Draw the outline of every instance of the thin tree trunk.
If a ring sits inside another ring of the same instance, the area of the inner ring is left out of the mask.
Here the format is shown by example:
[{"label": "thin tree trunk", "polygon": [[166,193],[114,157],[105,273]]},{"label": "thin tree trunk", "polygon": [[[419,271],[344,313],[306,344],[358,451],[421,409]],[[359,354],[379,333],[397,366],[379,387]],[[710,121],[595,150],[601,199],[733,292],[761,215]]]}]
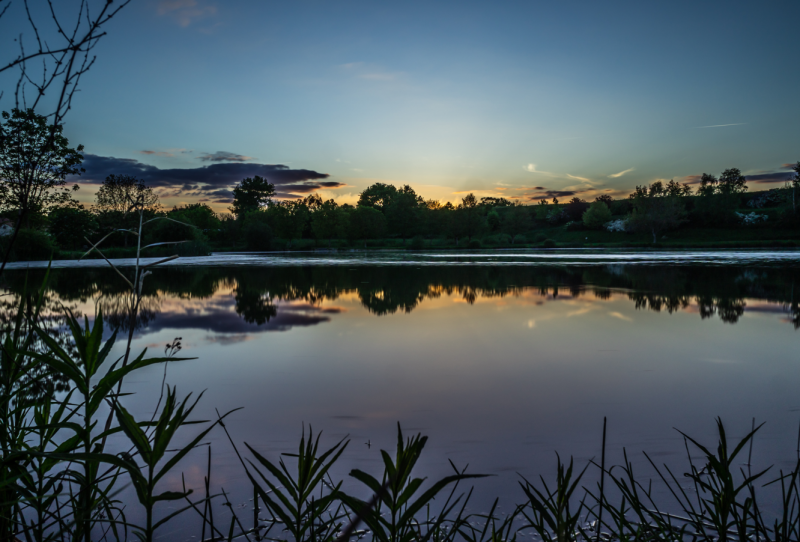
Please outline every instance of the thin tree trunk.
[{"label": "thin tree trunk", "polygon": [[10,257],[11,251],[16,240],[21,224],[24,212],[21,210],[17,218],[17,223],[12,235],[9,245],[6,251],[1,265],[0,266],[0,274],[1,276]]}]

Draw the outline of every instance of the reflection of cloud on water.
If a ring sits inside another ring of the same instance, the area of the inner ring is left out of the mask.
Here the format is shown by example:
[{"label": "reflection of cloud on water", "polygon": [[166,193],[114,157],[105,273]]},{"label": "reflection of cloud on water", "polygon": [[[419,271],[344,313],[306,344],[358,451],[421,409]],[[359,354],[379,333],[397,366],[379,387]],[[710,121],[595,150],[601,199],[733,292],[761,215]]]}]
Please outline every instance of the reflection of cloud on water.
[{"label": "reflection of cloud on water", "polygon": [[230,334],[208,335],[204,337],[205,342],[210,343],[216,343],[224,346],[244,342],[250,340],[253,336],[249,334],[244,333],[240,334]]},{"label": "reflection of cloud on water", "polygon": [[633,322],[633,319],[624,315],[619,312],[615,311],[613,311],[608,313],[608,315],[621,320],[628,322]]},{"label": "reflection of cloud on water", "polygon": [[223,344],[231,344],[247,340],[250,334],[271,331],[286,331],[294,327],[304,327],[330,321],[330,315],[344,312],[340,307],[320,307],[305,303],[294,304],[280,303],[275,305],[276,313],[262,324],[247,322],[233,310],[233,302],[218,302],[212,303],[205,303],[200,306],[184,307],[163,311],[141,331],[145,334],[159,332],[163,330],[201,330],[215,334],[205,337],[208,341]]}]

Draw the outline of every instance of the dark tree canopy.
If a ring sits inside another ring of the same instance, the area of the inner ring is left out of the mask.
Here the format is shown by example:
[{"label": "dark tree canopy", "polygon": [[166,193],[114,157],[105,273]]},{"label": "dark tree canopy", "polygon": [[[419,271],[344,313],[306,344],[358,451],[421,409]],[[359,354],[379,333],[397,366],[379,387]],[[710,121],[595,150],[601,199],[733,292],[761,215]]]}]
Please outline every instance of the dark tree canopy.
[{"label": "dark tree canopy", "polygon": [[233,188],[234,199],[233,204],[230,210],[237,218],[243,218],[247,213],[258,210],[270,204],[275,193],[274,185],[268,182],[268,180],[259,176],[245,178]]},{"label": "dark tree canopy", "polygon": [[96,195],[96,206],[99,211],[107,211],[123,213],[129,212],[133,206],[139,206],[144,209],[152,210],[158,207],[158,195],[154,193],[152,189],[146,186],[143,181],[128,175],[117,175],[113,174],[106,177]]},{"label": "dark tree canopy", "polygon": [[[0,131],[0,201],[4,210],[18,210],[21,217],[30,212],[40,212],[54,206],[68,202],[71,198],[71,191],[66,186],[66,176],[84,172],[80,165],[84,157],[80,154],[84,147],[70,148],[67,138],[62,135],[63,126],[49,125],[45,116],[36,114],[32,109],[24,110],[15,109],[10,113],[2,112],[3,125]],[[77,184],[72,190],[77,190]]]},{"label": "dark tree canopy", "polygon": [[357,205],[362,206],[375,208],[384,213],[395,197],[398,191],[395,186],[382,183],[375,183],[367,188],[361,193]]}]

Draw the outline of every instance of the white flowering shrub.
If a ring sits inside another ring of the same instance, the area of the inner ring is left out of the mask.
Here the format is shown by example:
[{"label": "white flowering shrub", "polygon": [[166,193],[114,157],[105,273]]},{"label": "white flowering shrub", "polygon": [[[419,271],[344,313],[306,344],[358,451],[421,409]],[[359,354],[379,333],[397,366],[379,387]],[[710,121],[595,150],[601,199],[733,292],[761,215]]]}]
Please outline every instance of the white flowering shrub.
[{"label": "white flowering shrub", "polygon": [[604,226],[605,229],[610,232],[627,232],[627,220],[623,219],[618,219],[613,221],[607,222]]},{"label": "white flowering shrub", "polygon": [[737,217],[740,219],[742,225],[747,226],[765,222],[768,220],[768,216],[764,214],[759,214],[754,212],[748,213],[742,213],[736,212]]}]

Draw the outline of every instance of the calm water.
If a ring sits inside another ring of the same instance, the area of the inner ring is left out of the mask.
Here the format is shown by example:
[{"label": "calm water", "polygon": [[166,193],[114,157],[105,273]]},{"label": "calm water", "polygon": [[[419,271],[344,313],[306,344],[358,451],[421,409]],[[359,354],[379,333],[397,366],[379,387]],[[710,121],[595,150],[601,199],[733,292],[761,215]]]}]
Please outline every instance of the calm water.
[{"label": "calm water", "polygon": [[[477,482],[479,508],[496,495],[508,505],[521,499],[517,472],[529,478],[554,472],[555,450],[582,463],[599,456],[603,417],[609,419],[609,462],[620,462],[623,446],[644,470],[643,449],[662,462],[681,464],[686,452],[676,428],[713,445],[714,417],[721,416],[734,437],[742,436],[755,420],[767,422],[753,448],[754,463],[794,466],[800,418],[800,330],[800,252],[685,252],[499,251],[495,253],[320,253],[264,255],[246,254],[181,259],[147,277],[144,310],[137,324],[134,352],[149,346],[157,356],[174,337],[182,337],[183,353],[199,359],[170,364],[166,378],[182,393],[205,390],[199,416],[245,406],[230,418],[229,428],[238,443],[246,441],[272,458],[295,447],[303,422],[323,431],[326,445],[348,434],[352,441],[336,472],[344,478],[351,467],[380,472],[379,449],[394,450],[397,421],[408,433],[420,431],[431,438],[421,473],[440,476],[450,470],[447,460],[496,477]],[[60,262],[51,279],[51,298],[91,317],[99,306],[113,326],[123,324],[124,293],[122,280],[98,262]],[[126,382],[127,404],[141,416],[147,415],[160,389],[162,368],[147,368]],[[214,475],[217,484],[234,489],[245,478],[221,432],[210,439],[218,467]],[[184,466],[188,483],[199,488],[204,471],[201,454]],[[8,273],[10,291],[21,291],[24,272]]]}]

